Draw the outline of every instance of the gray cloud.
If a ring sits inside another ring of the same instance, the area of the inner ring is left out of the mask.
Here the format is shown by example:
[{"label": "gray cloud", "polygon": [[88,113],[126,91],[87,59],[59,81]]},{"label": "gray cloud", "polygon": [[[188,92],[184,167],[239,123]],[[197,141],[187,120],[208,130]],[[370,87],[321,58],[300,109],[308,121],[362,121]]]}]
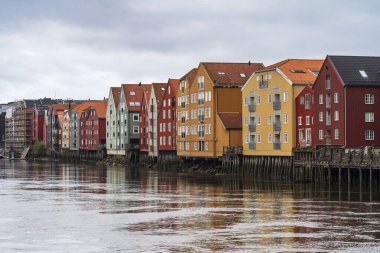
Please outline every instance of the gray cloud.
[{"label": "gray cloud", "polygon": [[100,98],[107,96],[109,86],[127,82],[139,82],[165,81],[169,78],[180,77],[201,61],[246,61],[251,60],[268,64],[287,58],[324,58],[326,54],[379,55],[380,21],[377,11],[380,6],[376,1],[327,1],[278,1],[243,1],[211,0],[207,1],[163,0],[108,1],[104,0],[81,1],[75,0],[41,0],[25,1],[3,0],[0,15],[0,103],[25,98],[51,97],[76,98]]}]

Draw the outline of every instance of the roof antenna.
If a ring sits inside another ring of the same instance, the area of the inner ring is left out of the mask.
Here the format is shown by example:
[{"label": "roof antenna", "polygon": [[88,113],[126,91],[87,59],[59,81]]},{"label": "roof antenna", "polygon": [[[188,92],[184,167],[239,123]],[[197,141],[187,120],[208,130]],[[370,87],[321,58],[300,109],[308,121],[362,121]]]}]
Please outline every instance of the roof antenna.
[{"label": "roof antenna", "polygon": [[249,61],[248,64],[248,66],[251,66],[251,61]]}]

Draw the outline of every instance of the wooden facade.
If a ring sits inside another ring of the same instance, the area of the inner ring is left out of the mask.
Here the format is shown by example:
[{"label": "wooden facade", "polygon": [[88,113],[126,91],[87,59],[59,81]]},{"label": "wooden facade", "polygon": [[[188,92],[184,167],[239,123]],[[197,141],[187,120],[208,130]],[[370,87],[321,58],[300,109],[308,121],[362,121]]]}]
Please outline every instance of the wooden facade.
[{"label": "wooden facade", "polygon": [[344,56],[330,56],[328,55],[325,60],[323,66],[314,86],[315,113],[314,122],[315,129],[314,142],[314,146],[318,147],[331,146],[344,146],[350,149],[358,149],[365,146],[380,146],[380,125],[375,123],[380,117],[380,77],[378,71],[378,67],[380,64],[380,57]]},{"label": "wooden facade", "polygon": [[307,85],[302,91],[295,99],[296,113],[296,148],[303,148],[312,146],[313,137],[314,129],[313,124],[314,126],[314,93],[311,85]]},{"label": "wooden facade", "polygon": [[159,129],[158,134],[158,152],[172,151],[176,151],[176,94],[178,90],[179,86],[179,79],[169,79],[167,85],[162,101],[162,105],[160,110],[158,114],[158,125]]}]

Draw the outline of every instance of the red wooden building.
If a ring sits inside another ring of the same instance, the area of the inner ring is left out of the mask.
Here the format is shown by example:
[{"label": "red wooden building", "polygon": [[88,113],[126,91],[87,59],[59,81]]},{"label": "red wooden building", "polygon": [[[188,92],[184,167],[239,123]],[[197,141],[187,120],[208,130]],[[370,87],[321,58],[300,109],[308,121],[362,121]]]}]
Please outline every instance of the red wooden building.
[{"label": "red wooden building", "polygon": [[146,90],[144,90],[141,103],[141,108],[139,114],[140,124],[139,122],[140,132],[140,152],[148,153],[149,151],[149,128],[148,130],[149,122],[149,117],[150,105],[149,101],[151,88]]},{"label": "red wooden building", "polygon": [[344,146],[347,148],[359,148],[365,146],[380,146],[380,125],[378,122],[380,118],[380,57],[350,56],[327,56],[313,88],[314,92],[315,109],[313,145],[318,147],[327,145]]},{"label": "red wooden building", "polygon": [[168,151],[168,152],[172,151],[176,151],[176,94],[179,87],[179,79],[169,79],[166,88],[162,101],[160,110],[158,114],[158,125],[159,129],[158,134],[158,149],[159,153]]},{"label": "red wooden building", "polygon": [[300,148],[312,146],[313,137],[312,137],[314,130],[313,123],[314,125],[314,93],[311,85],[307,85],[302,91],[295,99],[296,105],[296,147]]},{"label": "red wooden building", "polygon": [[89,150],[93,151],[100,150],[104,148],[106,143],[106,118],[107,100],[105,99],[102,101],[98,102],[93,106],[89,107],[82,112],[80,118],[80,149],[85,150]]}]

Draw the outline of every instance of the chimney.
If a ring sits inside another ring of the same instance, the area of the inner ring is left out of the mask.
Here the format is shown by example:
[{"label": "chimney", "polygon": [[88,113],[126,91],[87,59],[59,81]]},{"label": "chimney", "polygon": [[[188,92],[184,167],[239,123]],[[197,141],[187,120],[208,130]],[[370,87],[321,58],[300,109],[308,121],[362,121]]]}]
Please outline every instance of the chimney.
[{"label": "chimney", "polygon": [[249,61],[248,64],[248,66],[251,66],[251,61]]},{"label": "chimney", "polygon": [[140,88],[142,84],[141,83],[140,81],[138,85]]}]

